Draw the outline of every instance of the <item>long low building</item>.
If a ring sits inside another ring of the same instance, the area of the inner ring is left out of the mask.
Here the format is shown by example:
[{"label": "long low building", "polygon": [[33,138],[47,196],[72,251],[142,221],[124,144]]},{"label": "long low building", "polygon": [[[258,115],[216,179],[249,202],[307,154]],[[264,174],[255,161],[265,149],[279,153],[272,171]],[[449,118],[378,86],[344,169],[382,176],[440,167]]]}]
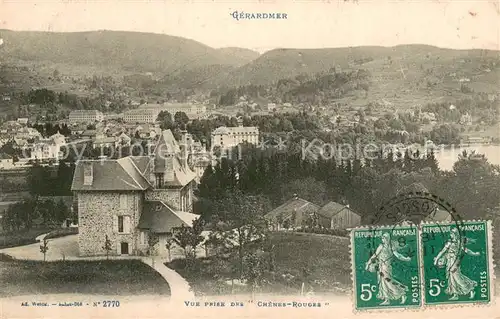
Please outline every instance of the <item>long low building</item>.
[{"label": "long low building", "polygon": [[104,117],[103,113],[97,110],[75,110],[70,112],[69,117],[69,122],[72,123],[89,123],[100,122],[104,120]]},{"label": "long low building", "polygon": [[212,147],[219,147],[222,149],[227,149],[236,146],[241,143],[249,143],[254,145],[258,145],[259,141],[259,127],[244,127],[241,119],[238,119],[238,127],[227,127],[223,126],[219,127],[213,131],[211,135],[212,143]]},{"label": "long low building", "polygon": [[199,104],[174,103],[165,103],[163,104],[144,104],[140,106],[137,110],[153,110],[158,114],[163,111],[169,112],[173,116],[179,112],[183,112],[191,119],[197,118],[201,118],[205,116],[207,112],[206,106]]},{"label": "long low building", "polygon": [[150,108],[142,109],[143,108],[131,110],[124,112],[123,119],[125,122],[136,123],[154,123],[157,119],[160,112],[158,109],[153,108],[149,109]]}]

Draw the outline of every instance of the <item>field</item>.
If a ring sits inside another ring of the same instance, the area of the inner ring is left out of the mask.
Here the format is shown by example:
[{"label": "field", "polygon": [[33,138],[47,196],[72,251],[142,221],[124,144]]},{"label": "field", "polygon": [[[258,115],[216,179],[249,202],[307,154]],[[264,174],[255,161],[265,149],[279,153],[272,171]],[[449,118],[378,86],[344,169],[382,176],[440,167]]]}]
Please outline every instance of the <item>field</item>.
[{"label": "field", "polygon": [[344,288],[351,286],[350,272],[349,239],[334,236],[306,233],[276,233],[272,235],[275,246],[275,252],[277,268],[285,272],[294,273],[298,274],[303,268],[308,269],[311,282],[325,280],[327,285],[332,285]]},{"label": "field", "polygon": [[120,296],[145,294],[170,295],[170,287],[160,275],[148,266],[137,260],[89,261],[61,261],[51,262],[14,260],[5,255],[0,255],[0,272],[2,276],[2,288],[0,292],[0,297],[5,297],[27,295],[57,294],[72,293],[98,295],[111,295]]},{"label": "field", "polygon": [[[350,272],[348,239],[326,235],[299,233],[272,233],[272,241],[274,245],[274,269],[264,274],[265,281],[258,289],[260,293],[281,294],[299,294],[303,282],[307,285],[305,289],[328,294],[345,294],[350,285]],[[175,260],[167,265],[180,273],[191,285],[197,295],[221,295],[235,293],[248,293],[249,288],[237,284],[238,280],[230,281],[238,277],[238,260],[234,254],[226,258],[218,257],[201,258],[198,264],[190,269],[186,268],[184,260]]]}]

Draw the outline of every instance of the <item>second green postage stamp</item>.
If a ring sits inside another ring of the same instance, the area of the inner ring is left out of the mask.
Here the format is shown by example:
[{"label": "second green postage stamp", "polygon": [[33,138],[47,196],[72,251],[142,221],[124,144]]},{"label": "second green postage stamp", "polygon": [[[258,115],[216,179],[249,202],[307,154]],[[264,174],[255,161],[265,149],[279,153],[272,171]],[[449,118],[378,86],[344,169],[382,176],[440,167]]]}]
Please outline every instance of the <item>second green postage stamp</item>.
[{"label": "second green postage stamp", "polygon": [[425,305],[476,303],[489,303],[492,299],[493,289],[493,265],[491,245],[491,224],[487,221],[468,221],[450,224],[423,224],[421,228],[422,261],[424,288],[424,299]]}]

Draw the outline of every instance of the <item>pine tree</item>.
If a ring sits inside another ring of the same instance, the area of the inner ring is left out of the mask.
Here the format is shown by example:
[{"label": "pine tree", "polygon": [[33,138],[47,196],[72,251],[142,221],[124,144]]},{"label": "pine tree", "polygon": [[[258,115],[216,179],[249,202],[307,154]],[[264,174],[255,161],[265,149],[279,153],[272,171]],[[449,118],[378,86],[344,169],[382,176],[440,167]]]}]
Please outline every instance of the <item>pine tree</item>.
[{"label": "pine tree", "polygon": [[112,249],[112,244],[110,239],[109,239],[108,235],[105,235],[105,239],[104,244],[102,248],[105,250],[106,257],[107,261],[109,258],[109,254]]},{"label": "pine tree", "polygon": [[432,149],[431,151],[427,153],[426,162],[426,166],[430,168],[431,168],[432,172],[436,174],[437,173],[439,172],[439,168],[437,159],[435,157],[434,152]]},{"label": "pine tree", "polygon": [[40,246],[40,252],[42,252],[44,257],[44,261],[46,261],[46,253],[47,253],[49,249],[48,244],[48,240],[44,238],[43,240],[43,244],[41,245]]}]

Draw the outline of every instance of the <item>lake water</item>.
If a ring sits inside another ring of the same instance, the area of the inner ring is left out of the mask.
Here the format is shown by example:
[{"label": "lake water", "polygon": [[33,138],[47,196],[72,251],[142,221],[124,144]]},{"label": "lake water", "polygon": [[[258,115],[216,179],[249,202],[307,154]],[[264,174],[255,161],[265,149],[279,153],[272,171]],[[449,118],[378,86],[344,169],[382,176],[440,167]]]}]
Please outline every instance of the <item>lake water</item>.
[{"label": "lake water", "polygon": [[473,145],[469,146],[464,146],[456,147],[452,148],[440,149],[435,152],[435,156],[439,163],[439,167],[443,170],[452,170],[454,163],[458,160],[458,156],[465,150],[475,150],[477,154],[484,154],[490,163],[493,164],[500,165],[500,145]]}]

